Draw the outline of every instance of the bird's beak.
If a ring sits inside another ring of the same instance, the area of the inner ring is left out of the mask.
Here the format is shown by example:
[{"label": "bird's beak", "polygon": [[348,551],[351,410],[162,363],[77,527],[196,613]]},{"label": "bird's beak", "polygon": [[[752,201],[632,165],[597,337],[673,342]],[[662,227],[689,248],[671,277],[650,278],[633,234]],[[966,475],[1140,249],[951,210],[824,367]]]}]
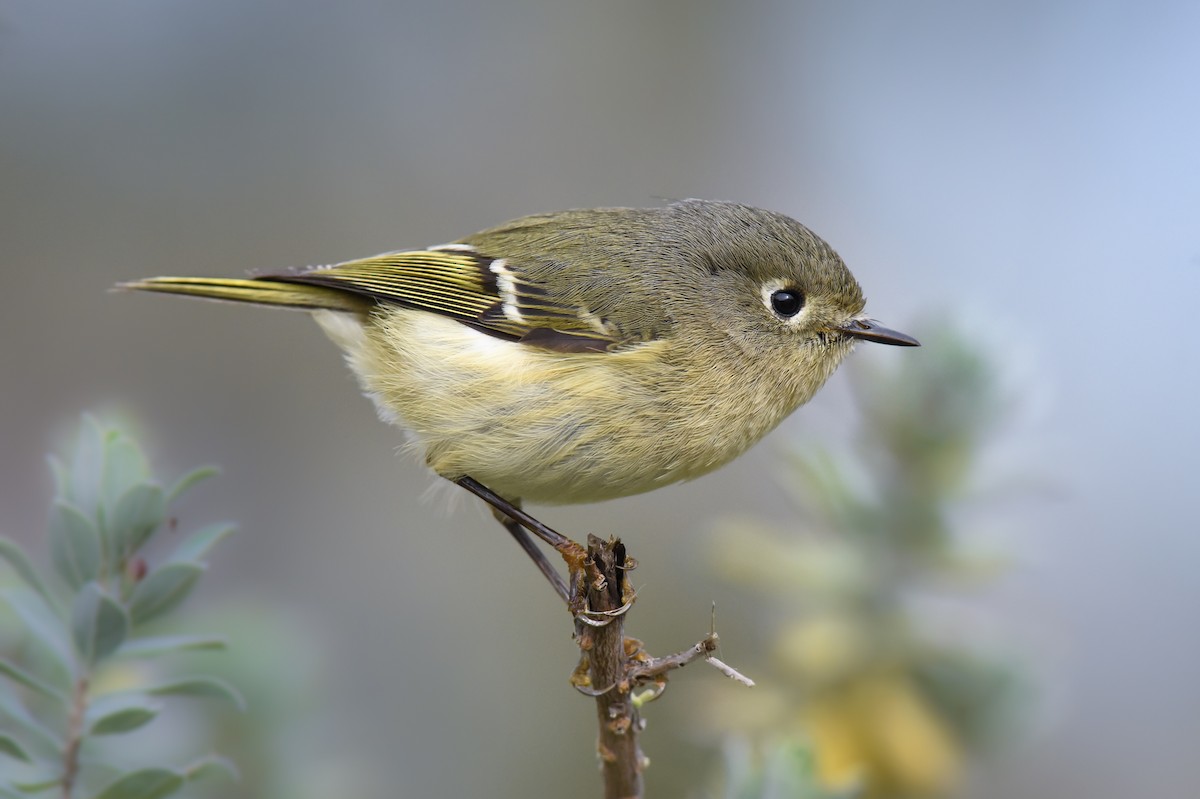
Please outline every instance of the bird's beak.
[{"label": "bird's beak", "polygon": [[903,346],[920,346],[920,342],[908,335],[885,327],[873,320],[867,319],[854,319],[844,326],[835,328],[839,332],[851,337],[884,344]]}]

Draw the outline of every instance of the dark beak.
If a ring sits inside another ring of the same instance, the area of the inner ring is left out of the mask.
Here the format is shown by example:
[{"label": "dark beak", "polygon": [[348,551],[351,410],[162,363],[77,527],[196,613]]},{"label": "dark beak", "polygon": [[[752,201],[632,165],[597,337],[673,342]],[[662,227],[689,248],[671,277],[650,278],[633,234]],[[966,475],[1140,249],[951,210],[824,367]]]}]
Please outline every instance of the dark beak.
[{"label": "dark beak", "polygon": [[847,325],[834,329],[844,334],[851,337],[879,343],[900,346],[920,346],[919,341],[908,335],[885,327],[873,320],[867,319],[856,319],[851,321]]}]

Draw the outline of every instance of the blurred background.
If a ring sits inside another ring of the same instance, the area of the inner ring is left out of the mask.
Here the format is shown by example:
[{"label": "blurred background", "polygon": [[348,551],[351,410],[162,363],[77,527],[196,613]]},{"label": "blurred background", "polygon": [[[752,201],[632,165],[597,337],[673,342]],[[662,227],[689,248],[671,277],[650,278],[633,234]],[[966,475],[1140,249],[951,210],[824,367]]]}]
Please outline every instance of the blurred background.
[{"label": "blurred background", "polygon": [[[1200,529],[1188,490],[1200,472],[1191,300],[1200,288],[1200,6],[1190,2],[842,3],[788,2],[314,2],[0,1],[0,489],[0,533],[39,547],[52,485],[42,455],[63,441],[86,408],[135,418],[159,469],[170,477],[197,463],[219,463],[225,475],[198,488],[179,510],[182,524],[235,519],[241,531],[220,547],[194,605],[215,626],[238,619],[254,679],[287,719],[283,769],[315,795],[463,797],[595,794],[593,708],[566,684],[576,656],[568,618],[522,555],[477,503],[441,490],[413,459],[396,456],[403,435],[381,425],[320,330],[302,315],[106,292],[115,281],[159,274],[238,275],[252,269],[323,263],[443,242],[524,213],[695,196],[737,200],[786,212],[811,226],[841,253],[865,287],[871,313],[897,329],[934,330],[943,319],[992,376],[998,422],[972,441],[977,491],[950,528],[1004,568],[919,621],[933,635],[978,637],[1029,684],[1004,744],[956,761],[952,793],[969,797],[1197,795],[1200,730]],[[937,349],[879,352],[865,346],[818,397],[742,460],[697,482],[598,506],[534,510],[566,533],[622,534],[641,564],[631,629],[658,655],[686,647],[707,632],[714,601],[726,660],[758,677],[787,674],[765,649],[785,634],[776,592],[748,590],[755,573],[727,570],[730,514],[802,537],[788,452],[872,450],[870,402],[854,401],[854,385],[893,368],[927,380]],[[649,796],[706,796],[715,734],[696,709],[740,705],[744,691],[700,665],[681,673],[648,713]]]}]

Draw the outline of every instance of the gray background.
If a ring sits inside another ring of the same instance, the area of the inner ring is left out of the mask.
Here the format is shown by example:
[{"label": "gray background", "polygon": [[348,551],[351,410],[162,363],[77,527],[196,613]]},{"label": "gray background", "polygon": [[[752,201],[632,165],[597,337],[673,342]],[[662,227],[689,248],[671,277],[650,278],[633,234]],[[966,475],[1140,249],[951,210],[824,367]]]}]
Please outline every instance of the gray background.
[{"label": "gray background", "polygon": [[[444,241],[527,212],[694,196],[736,199],[794,214],[834,243],[867,288],[872,312],[897,328],[944,308],[1003,357],[1025,409],[1004,447],[1053,496],[997,512],[1016,570],[986,599],[1006,640],[1034,660],[1045,684],[1038,711],[1021,741],[974,773],[971,796],[1185,796],[1198,792],[1200,543],[1192,493],[1198,469],[1194,308],[1200,272],[1200,5],[1185,2],[843,3],[775,2],[240,2],[7,0],[0,5],[0,531],[31,543],[41,530],[50,485],[41,460],[83,408],[117,408],[141,421],[164,470],[219,462],[226,476],[197,491],[184,517],[238,519],[243,531],[219,551],[204,596],[265,605],[298,620],[317,665],[314,736],[332,774],[353,774],[362,795],[545,796],[592,769],[591,707],[565,686],[573,655],[566,619],[513,547],[474,502],[421,498],[433,480],[395,450],[403,438],[379,423],[319,330],[302,316],[105,293],[114,281],[156,274],[238,275],[249,269],[321,263]],[[713,518],[732,510],[782,516],[787,506],[767,476],[779,446],[854,424],[837,376],[828,390],[742,461],[698,482],[600,506],[545,510],[544,518],[568,531],[624,532],[644,565],[641,633],[662,653],[705,631],[710,600],[738,619],[745,597],[710,577],[701,545]],[[650,721],[651,787],[677,796],[709,767],[667,706]],[[723,631],[730,660],[751,640],[735,627]],[[889,363],[907,351],[859,353]]]}]

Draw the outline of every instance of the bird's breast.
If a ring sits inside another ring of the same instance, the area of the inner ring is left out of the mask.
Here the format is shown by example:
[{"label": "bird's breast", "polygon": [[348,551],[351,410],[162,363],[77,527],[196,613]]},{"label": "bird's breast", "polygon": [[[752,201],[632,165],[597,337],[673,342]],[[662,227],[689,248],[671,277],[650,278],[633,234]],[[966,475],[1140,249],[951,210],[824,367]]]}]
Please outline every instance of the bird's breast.
[{"label": "bird's breast", "polygon": [[777,382],[736,374],[737,365],[695,361],[669,340],[656,340],[608,353],[559,353],[487,335],[446,317],[402,308],[387,308],[362,321],[326,313],[317,320],[346,352],[349,364],[384,418],[409,430],[431,469],[451,480],[466,473],[505,496],[547,504],[587,502],[638,493],[706,473],[737,456],[777,424],[796,405]]}]

